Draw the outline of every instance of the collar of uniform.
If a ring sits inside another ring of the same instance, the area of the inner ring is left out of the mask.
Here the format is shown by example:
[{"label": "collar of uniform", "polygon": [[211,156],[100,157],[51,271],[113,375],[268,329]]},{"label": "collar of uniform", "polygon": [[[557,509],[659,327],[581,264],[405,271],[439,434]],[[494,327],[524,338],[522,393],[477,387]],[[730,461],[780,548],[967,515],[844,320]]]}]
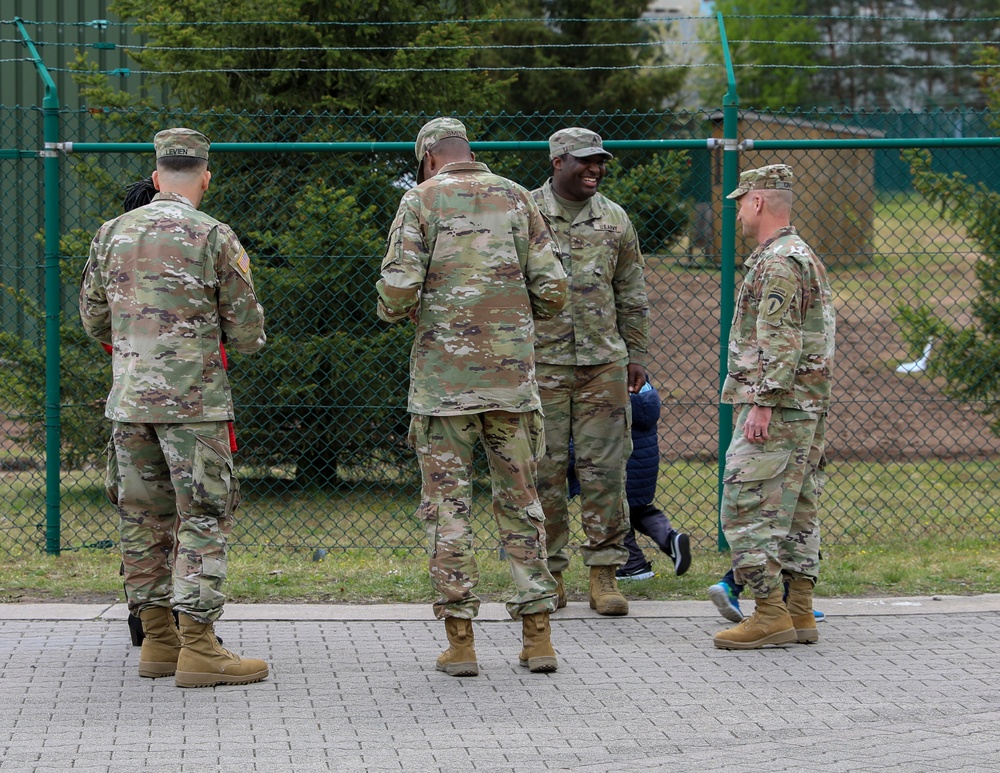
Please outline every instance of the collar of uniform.
[{"label": "collar of uniform", "polygon": [[490,172],[489,168],[485,163],[473,161],[463,161],[459,162],[452,162],[443,166],[438,174],[442,174],[454,172],[467,171],[479,171]]},{"label": "collar of uniform", "polygon": [[[542,209],[545,214],[554,217],[561,217],[568,220],[565,216],[565,211],[557,200],[552,185],[552,181],[550,177],[543,187],[542,192],[545,205]],[[589,200],[590,209],[581,210],[578,220],[587,220],[598,219],[604,214],[604,208],[602,202],[603,198],[600,193],[595,193]]]},{"label": "collar of uniform", "polygon": [[193,203],[186,197],[178,193],[172,192],[157,192],[151,201],[161,201],[163,200],[172,201],[185,204],[189,206],[193,207]]},{"label": "collar of uniform", "polygon": [[773,242],[782,237],[798,234],[794,226],[789,225],[777,229],[766,241],[762,243],[755,249],[752,252],[745,262],[747,267],[752,266],[760,256]]}]

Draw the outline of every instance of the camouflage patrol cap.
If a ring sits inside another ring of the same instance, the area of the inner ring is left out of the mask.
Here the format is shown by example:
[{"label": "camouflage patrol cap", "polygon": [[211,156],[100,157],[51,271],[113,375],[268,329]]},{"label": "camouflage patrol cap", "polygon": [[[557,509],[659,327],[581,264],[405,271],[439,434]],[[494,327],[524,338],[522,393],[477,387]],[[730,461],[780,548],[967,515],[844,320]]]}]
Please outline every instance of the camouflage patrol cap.
[{"label": "camouflage patrol cap", "polygon": [[427,122],[419,131],[415,143],[415,151],[416,159],[419,165],[427,150],[439,141],[449,137],[459,137],[468,141],[466,128],[462,122],[457,119],[448,117],[439,117]]},{"label": "camouflage patrol cap", "polygon": [[577,157],[587,157],[595,155],[602,155],[608,158],[613,158],[612,154],[603,148],[603,144],[601,136],[594,132],[581,127],[572,127],[556,131],[549,139],[550,159],[567,154]]},{"label": "camouflage patrol cap", "polygon": [[793,187],[794,176],[791,167],[785,164],[774,164],[745,171],[740,175],[738,187],[725,198],[730,199],[735,199],[740,197],[752,190],[759,190],[770,189],[791,191]]},{"label": "camouflage patrol cap", "polygon": [[157,133],[153,139],[156,159],[169,156],[185,156],[209,160],[209,152],[210,142],[203,134],[191,129],[178,127],[164,130]]}]

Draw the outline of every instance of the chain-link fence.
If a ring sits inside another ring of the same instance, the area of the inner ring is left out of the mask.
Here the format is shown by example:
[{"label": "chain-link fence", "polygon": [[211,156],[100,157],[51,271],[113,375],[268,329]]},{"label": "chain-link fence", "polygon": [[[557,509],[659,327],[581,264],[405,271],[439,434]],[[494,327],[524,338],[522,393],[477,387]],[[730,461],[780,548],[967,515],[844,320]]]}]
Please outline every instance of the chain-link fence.
[{"label": "chain-link fence", "polygon": [[[201,208],[232,225],[252,256],[255,282],[268,319],[268,345],[258,355],[230,358],[240,449],[236,456],[244,497],[232,543],[243,547],[423,549],[423,526],[415,517],[420,477],[405,441],[407,368],[412,326],[388,326],[376,320],[374,286],[388,228],[402,191],[413,183],[412,142],[424,116],[192,114],[165,111],[60,111],[59,186],[42,188],[40,148],[44,147],[41,110],[0,107],[0,210],[5,237],[0,244],[0,407],[3,423],[0,459],[0,554],[110,544],[116,541],[116,517],[103,495],[103,454],[109,430],[102,412],[111,366],[100,347],[83,336],[76,314],[76,287],[92,234],[102,221],[120,213],[123,186],[152,172],[151,136],[166,125],[191,125],[213,138],[213,184]],[[974,325],[982,246],[900,177],[915,162],[887,143],[901,125],[915,137],[942,118],[934,115],[743,113],[739,119],[740,168],[782,161],[796,168],[798,201],[793,220],[830,268],[838,315],[838,355],[828,441],[829,480],[822,503],[827,541],[1000,532],[1000,508],[996,488],[1000,442],[974,404],[950,399],[923,366],[934,347],[901,324],[901,309],[926,306],[956,325]],[[663,402],[658,504],[703,549],[716,544],[719,421],[720,324],[726,327],[735,286],[723,285],[723,183],[725,155],[738,149],[723,140],[722,113],[464,116],[480,161],[531,188],[549,175],[545,138],[562,125],[585,125],[603,134],[615,156],[601,190],[627,208],[641,235],[651,309],[652,377]],[[46,408],[45,203],[58,202],[62,316],[59,332],[59,405]],[[936,136],[925,141],[938,171],[973,170],[987,180],[997,180],[997,153],[989,138],[990,115],[958,114],[967,143],[946,145]],[[46,484],[46,444],[57,422],[61,485]],[[489,472],[477,469],[477,518],[489,520]],[[737,239],[736,264],[752,247]]]}]

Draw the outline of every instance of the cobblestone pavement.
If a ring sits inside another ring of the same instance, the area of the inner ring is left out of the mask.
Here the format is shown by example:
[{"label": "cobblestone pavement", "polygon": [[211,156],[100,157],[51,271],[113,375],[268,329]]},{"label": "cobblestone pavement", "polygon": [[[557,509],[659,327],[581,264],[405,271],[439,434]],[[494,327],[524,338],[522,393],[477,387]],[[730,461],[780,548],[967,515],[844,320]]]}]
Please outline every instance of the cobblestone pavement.
[{"label": "cobblestone pavement", "polygon": [[453,679],[433,669],[434,659],[445,645],[443,624],[432,619],[428,606],[230,606],[218,628],[228,647],[270,661],[271,678],[253,686],[177,689],[170,678],[146,680],[137,676],[138,651],[129,645],[122,606],[0,605],[0,772],[5,773],[197,773],[290,773],[375,771],[508,773],[512,771],[649,772],[872,771],[995,773],[1000,767],[1000,596],[938,599],[822,600],[829,619],[820,625],[820,643],[744,652],[716,650],[710,636],[727,624],[708,602],[637,602],[627,618],[600,618],[578,603],[555,616],[553,640],[560,660],[557,674],[535,675],[517,666],[520,626],[504,619],[502,605],[488,604],[476,629],[481,676]]}]

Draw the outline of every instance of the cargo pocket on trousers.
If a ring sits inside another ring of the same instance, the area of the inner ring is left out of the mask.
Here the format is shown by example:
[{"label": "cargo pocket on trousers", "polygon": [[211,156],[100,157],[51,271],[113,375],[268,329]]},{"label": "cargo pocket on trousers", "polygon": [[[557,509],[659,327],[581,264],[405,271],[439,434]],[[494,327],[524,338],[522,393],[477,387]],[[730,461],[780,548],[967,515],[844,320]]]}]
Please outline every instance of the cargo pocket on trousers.
[{"label": "cargo pocket on trousers", "polygon": [[417,517],[424,523],[427,541],[428,556],[432,559],[436,557],[436,549],[438,538],[438,505],[430,502],[421,502],[416,513]]},{"label": "cargo pocket on trousers", "polygon": [[227,577],[226,557],[202,556],[201,561],[201,575],[199,581],[199,605],[202,610],[212,610],[221,609],[225,599],[222,589]]},{"label": "cargo pocket on trousers", "polygon": [[529,423],[528,432],[531,451],[535,459],[538,460],[542,458],[546,451],[546,444],[544,426],[544,417],[540,410],[531,411],[528,419]]},{"label": "cargo pocket on trousers", "polygon": [[106,463],[104,487],[106,495],[110,503],[117,508],[119,505],[119,470],[116,450],[113,439],[110,439],[106,447],[105,454]]},{"label": "cargo pocket on trousers", "polygon": [[195,457],[193,461],[192,501],[197,505],[221,518],[233,517],[240,501],[238,481],[235,476],[232,461],[220,449],[221,443],[213,438],[196,435]]},{"label": "cargo pocket on trousers", "polygon": [[756,482],[769,480],[778,476],[786,467],[792,452],[790,448],[767,452],[757,451],[736,455],[726,456],[726,469],[723,482],[727,484]]},{"label": "cargo pocket on trousers", "polygon": [[419,455],[422,448],[427,449],[428,443],[430,416],[419,414],[411,414],[411,416],[407,440],[409,447]]}]

